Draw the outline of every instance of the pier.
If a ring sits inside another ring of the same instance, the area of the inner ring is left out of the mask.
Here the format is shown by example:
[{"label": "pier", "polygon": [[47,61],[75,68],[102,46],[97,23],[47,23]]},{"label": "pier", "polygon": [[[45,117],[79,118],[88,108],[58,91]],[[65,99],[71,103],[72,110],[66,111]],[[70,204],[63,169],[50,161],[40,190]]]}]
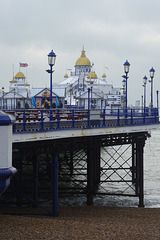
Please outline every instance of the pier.
[{"label": "pier", "polygon": [[6,115],[15,118],[12,124],[12,166],[16,169],[17,173],[13,175],[7,191],[1,196],[0,201],[1,204],[5,203],[18,205],[22,206],[27,205],[35,207],[39,206],[48,205],[52,206],[51,216],[59,216],[58,205],[58,196],[62,198],[69,196],[81,196],[82,194],[86,196],[86,205],[90,206],[94,204],[94,196],[99,195],[105,195],[132,196],[139,198],[139,207],[144,207],[143,152],[146,140],[150,135],[151,130],[159,127],[159,117],[157,108],[147,109],[129,109],[115,108],[110,110],[102,109],[92,109],[88,110],[72,109],[48,109],[50,110],[37,109],[6,111]]}]

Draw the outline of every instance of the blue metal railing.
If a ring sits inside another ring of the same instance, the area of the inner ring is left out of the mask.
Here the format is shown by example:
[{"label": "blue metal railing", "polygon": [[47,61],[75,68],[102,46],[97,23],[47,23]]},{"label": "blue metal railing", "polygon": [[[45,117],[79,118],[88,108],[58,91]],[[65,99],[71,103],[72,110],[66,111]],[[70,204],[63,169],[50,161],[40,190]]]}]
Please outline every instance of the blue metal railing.
[{"label": "blue metal railing", "polygon": [[84,110],[78,109],[51,109],[47,110],[41,109],[21,109],[9,111],[6,112],[15,116],[16,120],[13,126],[13,132],[35,132],[56,130],[71,129],[79,129],[109,127],[134,126],[136,125],[157,124],[159,123],[159,114],[157,108],[130,109],[128,108],[126,112],[124,108],[108,108],[106,109],[89,109],[91,110],[83,109]]}]

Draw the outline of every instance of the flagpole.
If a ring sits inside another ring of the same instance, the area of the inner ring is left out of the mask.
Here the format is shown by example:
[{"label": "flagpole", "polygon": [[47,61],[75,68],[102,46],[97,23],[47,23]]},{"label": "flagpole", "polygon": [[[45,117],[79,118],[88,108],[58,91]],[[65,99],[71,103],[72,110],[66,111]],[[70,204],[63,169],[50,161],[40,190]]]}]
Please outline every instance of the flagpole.
[{"label": "flagpole", "polygon": [[24,82],[27,82],[27,67],[26,70],[26,81]]},{"label": "flagpole", "polygon": [[14,76],[14,64],[12,64],[13,70],[13,78]]}]

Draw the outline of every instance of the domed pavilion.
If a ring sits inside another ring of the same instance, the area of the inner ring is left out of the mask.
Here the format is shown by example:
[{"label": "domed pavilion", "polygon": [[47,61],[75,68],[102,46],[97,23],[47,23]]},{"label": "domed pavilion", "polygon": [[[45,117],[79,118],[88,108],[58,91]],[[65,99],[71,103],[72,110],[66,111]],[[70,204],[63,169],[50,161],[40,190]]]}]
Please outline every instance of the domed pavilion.
[{"label": "domed pavilion", "polygon": [[90,60],[86,57],[84,47],[83,48],[81,52],[81,55],[77,60],[75,64],[75,75],[81,75],[79,74],[88,75],[91,71],[91,64]]}]

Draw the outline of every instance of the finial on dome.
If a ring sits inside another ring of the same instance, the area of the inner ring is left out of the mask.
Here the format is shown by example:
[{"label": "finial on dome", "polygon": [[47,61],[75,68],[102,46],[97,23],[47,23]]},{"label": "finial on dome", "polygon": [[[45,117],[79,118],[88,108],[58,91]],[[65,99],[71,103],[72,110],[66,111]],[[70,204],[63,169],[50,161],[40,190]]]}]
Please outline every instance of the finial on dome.
[{"label": "finial on dome", "polygon": [[86,57],[84,48],[84,44],[81,52],[81,55],[82,57]]},{"label": "finial on dome", "polygon": [[68,75],[67,72],[64,76],[64,78],[68,78]]}]

